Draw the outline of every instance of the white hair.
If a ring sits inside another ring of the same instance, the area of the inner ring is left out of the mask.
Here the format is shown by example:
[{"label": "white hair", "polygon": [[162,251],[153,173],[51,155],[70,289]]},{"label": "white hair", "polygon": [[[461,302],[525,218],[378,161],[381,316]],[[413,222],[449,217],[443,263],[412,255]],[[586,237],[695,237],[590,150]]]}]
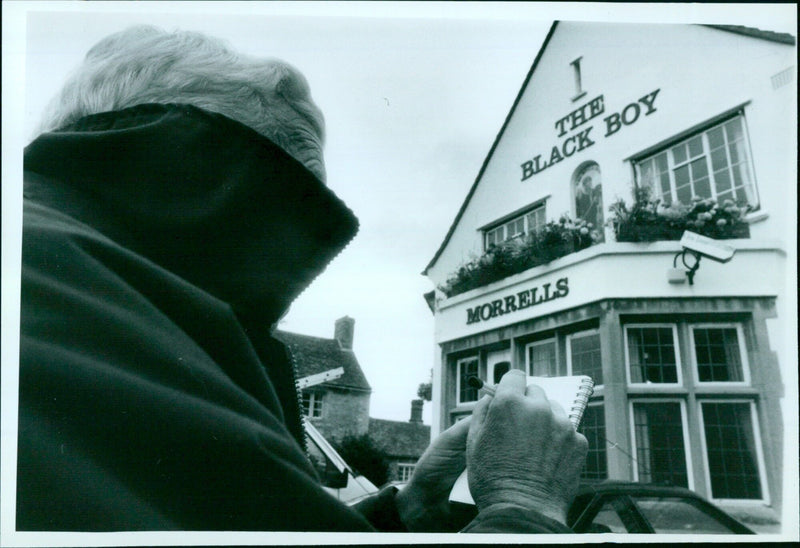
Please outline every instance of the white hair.
[{"label": "white hair", "polygon": [[82,63],[47,107],[39,131],[50,131],[69,124],[87,115],[116,110],[146,103],[174,103],[187,104],[224,115],[252,128],[278,145],[324,181],[325,173],[322,151],[324,140],[324,117],[312,100],[307,81],[297,69],[278,59],[259,59],[235,53],[222,41],[197,32],[183,31],[168,32],[151,26],[135,26],[104,38],[90,49]]}]

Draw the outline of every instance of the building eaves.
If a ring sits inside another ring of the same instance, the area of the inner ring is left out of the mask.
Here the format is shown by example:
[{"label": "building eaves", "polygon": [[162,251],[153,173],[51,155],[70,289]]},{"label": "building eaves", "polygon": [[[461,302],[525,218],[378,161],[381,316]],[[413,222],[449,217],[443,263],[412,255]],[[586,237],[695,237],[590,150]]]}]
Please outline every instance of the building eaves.
[{"label": "building eaves", "polygon": [[703,26],[729,32],[751,37],[789,45],[796,45],[796,38],[790,34],[771,31],[767,31],[756,28],[738,25],[721,25],[707,24]]}]

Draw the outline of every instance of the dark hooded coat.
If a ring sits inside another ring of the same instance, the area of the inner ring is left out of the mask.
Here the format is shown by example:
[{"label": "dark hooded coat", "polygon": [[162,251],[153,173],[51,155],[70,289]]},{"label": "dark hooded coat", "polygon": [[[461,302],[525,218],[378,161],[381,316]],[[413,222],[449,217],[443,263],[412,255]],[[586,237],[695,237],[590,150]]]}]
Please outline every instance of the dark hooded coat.
[{"label": "dark hooded coat", "polygon": [[[143,105],[119,111],[94,115],[39,137],[25,149],[16,529],[56,531],[178,530],[243,530],[340,531],[401,530],[390,489],[356,509],[346,507],[323,490],[304,451],[304,436],[291,356],[270,331],[294,299],[354,237],[358,222],[350,210],[310,172],[267,138],[226,117],[183,105]],[[530,529],[531,518],[484,516],[490,530],[522,519]],[[535,531],[559,530],[543,518]],[[481,530],[480,517],[470,528]]]}]

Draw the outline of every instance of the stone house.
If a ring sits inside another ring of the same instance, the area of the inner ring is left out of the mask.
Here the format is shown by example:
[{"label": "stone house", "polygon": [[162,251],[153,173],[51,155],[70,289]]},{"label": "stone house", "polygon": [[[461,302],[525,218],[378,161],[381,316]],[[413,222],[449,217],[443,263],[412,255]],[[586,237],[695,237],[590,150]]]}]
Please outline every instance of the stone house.
[{"label": "stone house", "polygon": [[297,368],[297,379],[303,379],[328,374],[330,379],[301,389],[304,415],[325,438],[332,442],[337,442],[349,435],[357,436],[367,433],[369,426],[369,409],[371,388],[353,351],[354,319],[346,316],[335,321],[334,337],[330,339],[304,335],[277,330],[274,336],[289,348]]}]

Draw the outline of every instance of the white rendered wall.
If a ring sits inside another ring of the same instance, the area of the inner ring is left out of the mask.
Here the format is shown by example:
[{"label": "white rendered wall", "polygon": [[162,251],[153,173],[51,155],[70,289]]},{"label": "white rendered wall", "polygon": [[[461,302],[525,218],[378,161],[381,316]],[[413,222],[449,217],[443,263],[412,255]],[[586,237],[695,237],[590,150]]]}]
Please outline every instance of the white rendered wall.
[{"label": "white rendered wall", "polygon": [[[751,238],[776,238],[794,224],[785,197],[796,181],[796,137],[795,82],[773,89],[772,76],[794,65],[795,47],[701,26],[677,25],[618,25],[563,22],[559,23],[453,235],[429,275],[436,285],[440,284],[463,263],[482,254],[482,235],[478,228],[546,196],[548,221],[564,213],[574,215],[570,182],[574,172],[584,161],[596,161],[602,170],[604,214],[608,220],[608,206],[618,197],[630,202],[634,171],[625,159],[743,103],[760,206],[760,220],[751,225]],[[538,154],[548,158],[552,146],[593,125],[589,136],[595,144],[521,182],[521,164]],[[652,103],[656,110],[646,117],[643,109],[638,120],[607,137],[604,118],[656,90],[660,90]],[[606,112],[561,137],[554,123],[571,111],[602,93]],[[573,103],[575,84],[571,62],[579,56],[584,97]]]}]

